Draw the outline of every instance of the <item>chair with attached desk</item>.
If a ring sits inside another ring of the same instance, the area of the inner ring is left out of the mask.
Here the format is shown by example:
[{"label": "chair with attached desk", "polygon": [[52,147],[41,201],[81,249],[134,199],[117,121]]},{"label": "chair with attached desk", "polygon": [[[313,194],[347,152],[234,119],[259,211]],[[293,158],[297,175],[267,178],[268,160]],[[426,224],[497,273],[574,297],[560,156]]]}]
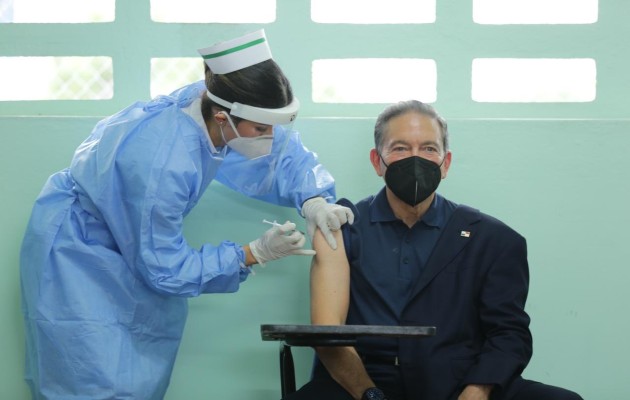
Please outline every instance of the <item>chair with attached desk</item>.
[{"label": "chair with attached desk", "polygon": [[280,348],[279,352],[280,362],[281,394],[283,398],[288,394],[296,391],[295,372],[293,358],[291,351],[291,346],[304,346],[308,347],[323,346],[354,346],[358,338],[367,336],[421,338],[435,335],[436,327],[414,326],[388,326],[364,325],[261,325],[261,336],[263,341],[280,341]]}]

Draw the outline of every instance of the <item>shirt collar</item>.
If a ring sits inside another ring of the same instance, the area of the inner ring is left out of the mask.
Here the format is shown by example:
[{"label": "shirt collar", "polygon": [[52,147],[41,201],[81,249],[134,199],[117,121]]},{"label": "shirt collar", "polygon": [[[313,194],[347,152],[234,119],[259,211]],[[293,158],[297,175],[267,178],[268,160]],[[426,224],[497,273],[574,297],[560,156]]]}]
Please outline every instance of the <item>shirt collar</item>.
[{"label": "shirt collar", "polygon": [[[398,220],[388,202],[386,192],[386,187],[383,187],[372,200],[370,204],[370,220],[373,222],[389,222]],[[445,204],[445,200],[443,197],[436,193],[432,202],[429,208],[420,221],[428,226],[440,228],[444,227],[446,223]]]}]

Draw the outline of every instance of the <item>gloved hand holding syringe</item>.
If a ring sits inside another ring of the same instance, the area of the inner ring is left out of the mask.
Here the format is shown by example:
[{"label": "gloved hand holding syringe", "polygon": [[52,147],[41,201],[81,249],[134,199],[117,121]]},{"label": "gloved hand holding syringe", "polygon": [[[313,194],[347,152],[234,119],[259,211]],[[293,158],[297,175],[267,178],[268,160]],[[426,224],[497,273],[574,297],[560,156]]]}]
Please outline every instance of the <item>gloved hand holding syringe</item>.
[{"label": "gloved hand holding syringe", "polygon": [[249,245],[252,254],[259,264],[263,264],[269,261],[274,260],[291,255],[303,255],[312,256],[316,254],[315,250],[302,248],[307,243],[304,233],[296,229],[296,224],[289,221],[281,224],[264,219],[263,222],[274,226],[264,233],[262,237],[251,242]]},{"label": "gloved hand holding syringe", "polygon": [[[282,226],[282,225],[275,221],[270,221],[266,219],[263,219],[262,222],[273,226]],[[300,230],[298,231],[304,235],[306,233]],[[288,220],[287,222],[289,222]]]}]

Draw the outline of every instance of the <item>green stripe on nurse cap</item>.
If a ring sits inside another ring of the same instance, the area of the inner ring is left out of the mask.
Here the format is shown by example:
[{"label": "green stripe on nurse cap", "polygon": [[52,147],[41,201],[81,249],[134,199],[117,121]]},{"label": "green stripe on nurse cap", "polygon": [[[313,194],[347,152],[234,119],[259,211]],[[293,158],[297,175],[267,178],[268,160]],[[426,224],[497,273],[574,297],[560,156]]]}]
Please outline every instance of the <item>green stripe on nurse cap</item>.
[{"label": "green stripe on nurse cap", "polygon": [[218,74],[225,74],[242,69],[272,58],[272,55],[263,29],[247,34],[237,38],[215,44],[209,47],[197,50],[203,58],[212,72]]}]

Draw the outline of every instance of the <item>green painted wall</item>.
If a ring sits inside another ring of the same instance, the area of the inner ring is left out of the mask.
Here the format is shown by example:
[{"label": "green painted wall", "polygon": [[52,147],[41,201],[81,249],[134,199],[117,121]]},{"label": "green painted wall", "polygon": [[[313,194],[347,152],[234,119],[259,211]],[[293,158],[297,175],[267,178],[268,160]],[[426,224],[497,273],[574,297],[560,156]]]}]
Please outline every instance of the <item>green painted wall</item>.
[{"label": "green painted wall", "polygon": [[[374,117],[384,105],[323,105],[310,102],[310,61],[315,58],[369,56],[406,56],[436,58],[438,65],[438,110],[451,122],[453,165],[440,191],[451,199],[480,208],[510,224],[528,239],[531,279],[528,308],[533,320],[534,356],[525,373],[526,377],[572,388],[588,399],[623,400],[630,398],[627,380],[630,349],[625,336],[629,329],[627,290],[630,283],[628,234],[630,193],[628,174],[630,167],[630,110],[627,99],[630,65],[626,43],[630,29],[624,16],[630,15],[630,4],[624,0],[601,0],[598,23],[586,26],[484,27],[471,24],[471,1],[438,1],[438,22],[424,26],[355,26],[314,24],[308,20],[308,1],[278,0],[278,22],[265,26],[275,55],[287,71],[304,106],[296,125],[306,145],[316,152],[337,180],[339,196],[357,200],[378,190],[382,184],[369,163]],[[113,55],[117,91],[112,101],[0,102],[0,318],[0,399],[29,399],[22,377],[24,347],[19,295],[18,249],[32,203],[48,175],[68,164],[73,151],[99,118],[148,95],[149,57],[193,56],[198,47],[260,27],[228,24],[155,24],[148,19],[148,1],[117,1],[117,22],[99,25],[0,25],[0,55]],[[295,257],[271,263],[251,277],[236,294],[204,296],[190,300],[190,315],[167,399],[279,399],[278,344],[260,341],[260,323],[308,323],[308,259]],[[594,57],[598,64],[598,96],[596,102],[575,104],[479,104],[470,100],[470,63],[473,57],[555,57]],[[265,231],[262,218],[303,222],[294,211],[250,200],[214,184],[186,221],[186,238],[194,245],[228,239],[245,243]],[[296,350],[299,383],[306,381],[312,353],[307,349]]]}]

